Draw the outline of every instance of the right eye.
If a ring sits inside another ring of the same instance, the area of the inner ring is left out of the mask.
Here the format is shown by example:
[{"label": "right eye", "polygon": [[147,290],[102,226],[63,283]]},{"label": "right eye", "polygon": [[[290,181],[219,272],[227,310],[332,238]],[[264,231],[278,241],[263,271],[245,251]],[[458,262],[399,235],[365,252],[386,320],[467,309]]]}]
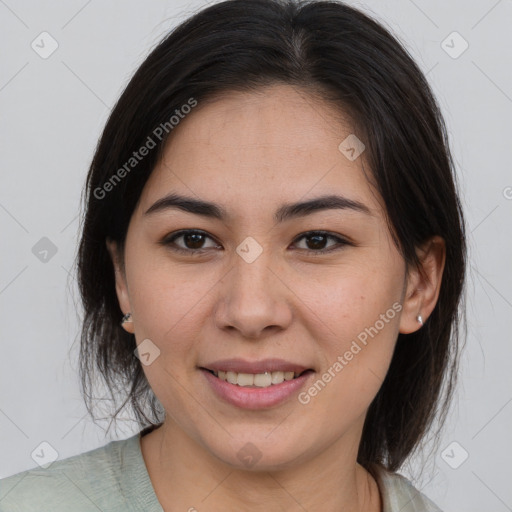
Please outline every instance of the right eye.
[{"label": "right eye", "polygon": [[[190,254],[197,254],[204,253],[208,248],[203,247],[205,239],[214,240],[206,232],[199,230],[181,230],[165,237],[160,243],[165,246],[169,247],[173,251]],[[182,239],[182,246],[178,245],[176,241]],[[215,248],[219,248],[218,244],[213,246]]]}]

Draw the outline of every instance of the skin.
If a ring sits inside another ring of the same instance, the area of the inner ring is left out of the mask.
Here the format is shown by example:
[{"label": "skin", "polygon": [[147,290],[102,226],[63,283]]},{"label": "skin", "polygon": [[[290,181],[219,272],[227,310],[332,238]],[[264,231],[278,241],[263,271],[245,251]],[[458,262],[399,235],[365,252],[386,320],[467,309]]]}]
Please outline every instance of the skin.
[{"label": "skin", "polygon": [[[132,312],[133,322],[124,327],[134,334],[138,344],[148,337],[160,350],[160,356],[143,368],[151,387],[167,412],[163,425],[141,439],[141,450],[157,497],[165,510],[270,510],[303,511],[338,510],[374,512],[383,510],[378,487],[372,476],[356,461],[365,415],[388,370],[398,334],[419,330],[418,313],[426,320],[437,302],[445,258],[444,241],[437,236],[418,249],[425,275],[407,266],[394,245],[385,222],[383,202],[364,176],[361,166],[364,155],[351,162],[337,147],[351,132],[349,122],[311,93],[285,85],[274,85],[255,92],[236,92],[199,105],[175,128],[162,159],[149,177],[128,227],[123,266],[116,242],[106,240],[116,271],[116,289],[122,312]],[[347,351],[360,332],[374,323],[397,302],[403,307],[307,405],[299,402],[296,395],[277,406],[254,412],[225,403],[213,393],[198,367],[219,359],[239,357],[250,360],[278,357],[315,369],[312,384]],[[276,224],[272,215],[281,205],[333,193],[363,202],[372,213],[329,209]],[[225,222],[174,209],[143,215],[152,204],[172,191],[223,205],[231,217]],[[174,242],[181,248],[205,247],[203,255],[180,254],[158,242],[181,229],[198,229],[208,233],[197,245],[183,237]],[[309,230],[325,230],[353,242],[329,253],[310,255],[306,251],[338,246],[334,239],[314,240],[298,236]],[[237,254],[236,247],[249,235],[261,245],[262,254],[250,264]],[[236,455],[250,441],[262,456],[255,465],[248,469]]]}]

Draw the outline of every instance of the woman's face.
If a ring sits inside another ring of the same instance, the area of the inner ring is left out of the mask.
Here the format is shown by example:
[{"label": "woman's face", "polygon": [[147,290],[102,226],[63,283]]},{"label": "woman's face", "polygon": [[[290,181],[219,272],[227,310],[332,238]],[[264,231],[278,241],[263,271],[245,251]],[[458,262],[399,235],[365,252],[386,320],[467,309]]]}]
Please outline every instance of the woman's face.
[{"label": "woman's face", "polygon": [[[352,446],[356,452],[365,415],[386,374],[399,331],[408,333],[417,328],[403,306],[408,295],[406,267],[391,238],[385,221],[383,205],[362,172],[362,159],[352,137],[339,149],[340,144],[351,134],[350,125],[333,116],[332,107],[295,88],[279,84],[259,93],[233,93],[212,103],[198,106],[175,128],[161,163],[155,168],[144,189],[129,226],[125,249],[125,274],[117,273],[117,292],[123,312],[132,312],[135,335],[148,381],[172,423],[215,458],[239,467],[283,468],[322,453],[328,447]],[[296,206],[326,196],[338,196],[337,207],[311,208]],[[159,202],[171,193],[189,199],[186,209]],[[223,380],[208,370],[234,372],[226,375],[234,384]],[[304,370],[309,370],[294,380],[283,380]],[[183,230],[198,230],[200,234],[178,233]],[[217,207],[194,205],[197,200]]]}]

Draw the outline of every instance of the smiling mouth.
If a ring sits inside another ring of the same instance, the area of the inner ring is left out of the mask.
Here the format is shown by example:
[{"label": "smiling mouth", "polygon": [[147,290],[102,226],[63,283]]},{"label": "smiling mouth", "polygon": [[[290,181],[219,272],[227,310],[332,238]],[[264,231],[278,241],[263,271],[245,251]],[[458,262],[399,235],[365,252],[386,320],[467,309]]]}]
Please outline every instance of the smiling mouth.
[{"label": "smiling mouth", "polygon": [[286,381],[293,380],[305,374],[313,371],[314,370],[308,369],[301,372],[285,371],[276,371],[253,374],[249,373],[241,373],[230,371],[216,371],[206,368],[202,368],[221,380],[228,382],[228,383],[242,387],[249,387],[264,388],[281,384]]}]

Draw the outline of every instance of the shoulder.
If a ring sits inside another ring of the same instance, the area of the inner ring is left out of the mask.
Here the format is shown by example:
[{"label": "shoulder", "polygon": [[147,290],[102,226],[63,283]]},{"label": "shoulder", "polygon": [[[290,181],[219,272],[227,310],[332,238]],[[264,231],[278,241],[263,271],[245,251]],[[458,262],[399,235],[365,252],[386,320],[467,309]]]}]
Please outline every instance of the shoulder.
[{"label": "shoulder", "polygon": [[129,510],[122,488],[120,476],[123,471],[129,470],[138,463],[134,442],[138,442],[138,434],[128,439],[119,441],[112,441],[106,445],[87,452],[54,462],[46,467],[36,467],[0,480],[0,512],[23,512],[32,510],[45,511],[67,511],[72,510],[77,512],[95,510]]},{"label": "shoulder", "polygon": [[407,478],[400,474],[388,471],[381,467],[375,465],[370,468],[370,471],[377,481],[383,501],[383,512],[442,512],[440,508],[425,495],[418,490]]}]

